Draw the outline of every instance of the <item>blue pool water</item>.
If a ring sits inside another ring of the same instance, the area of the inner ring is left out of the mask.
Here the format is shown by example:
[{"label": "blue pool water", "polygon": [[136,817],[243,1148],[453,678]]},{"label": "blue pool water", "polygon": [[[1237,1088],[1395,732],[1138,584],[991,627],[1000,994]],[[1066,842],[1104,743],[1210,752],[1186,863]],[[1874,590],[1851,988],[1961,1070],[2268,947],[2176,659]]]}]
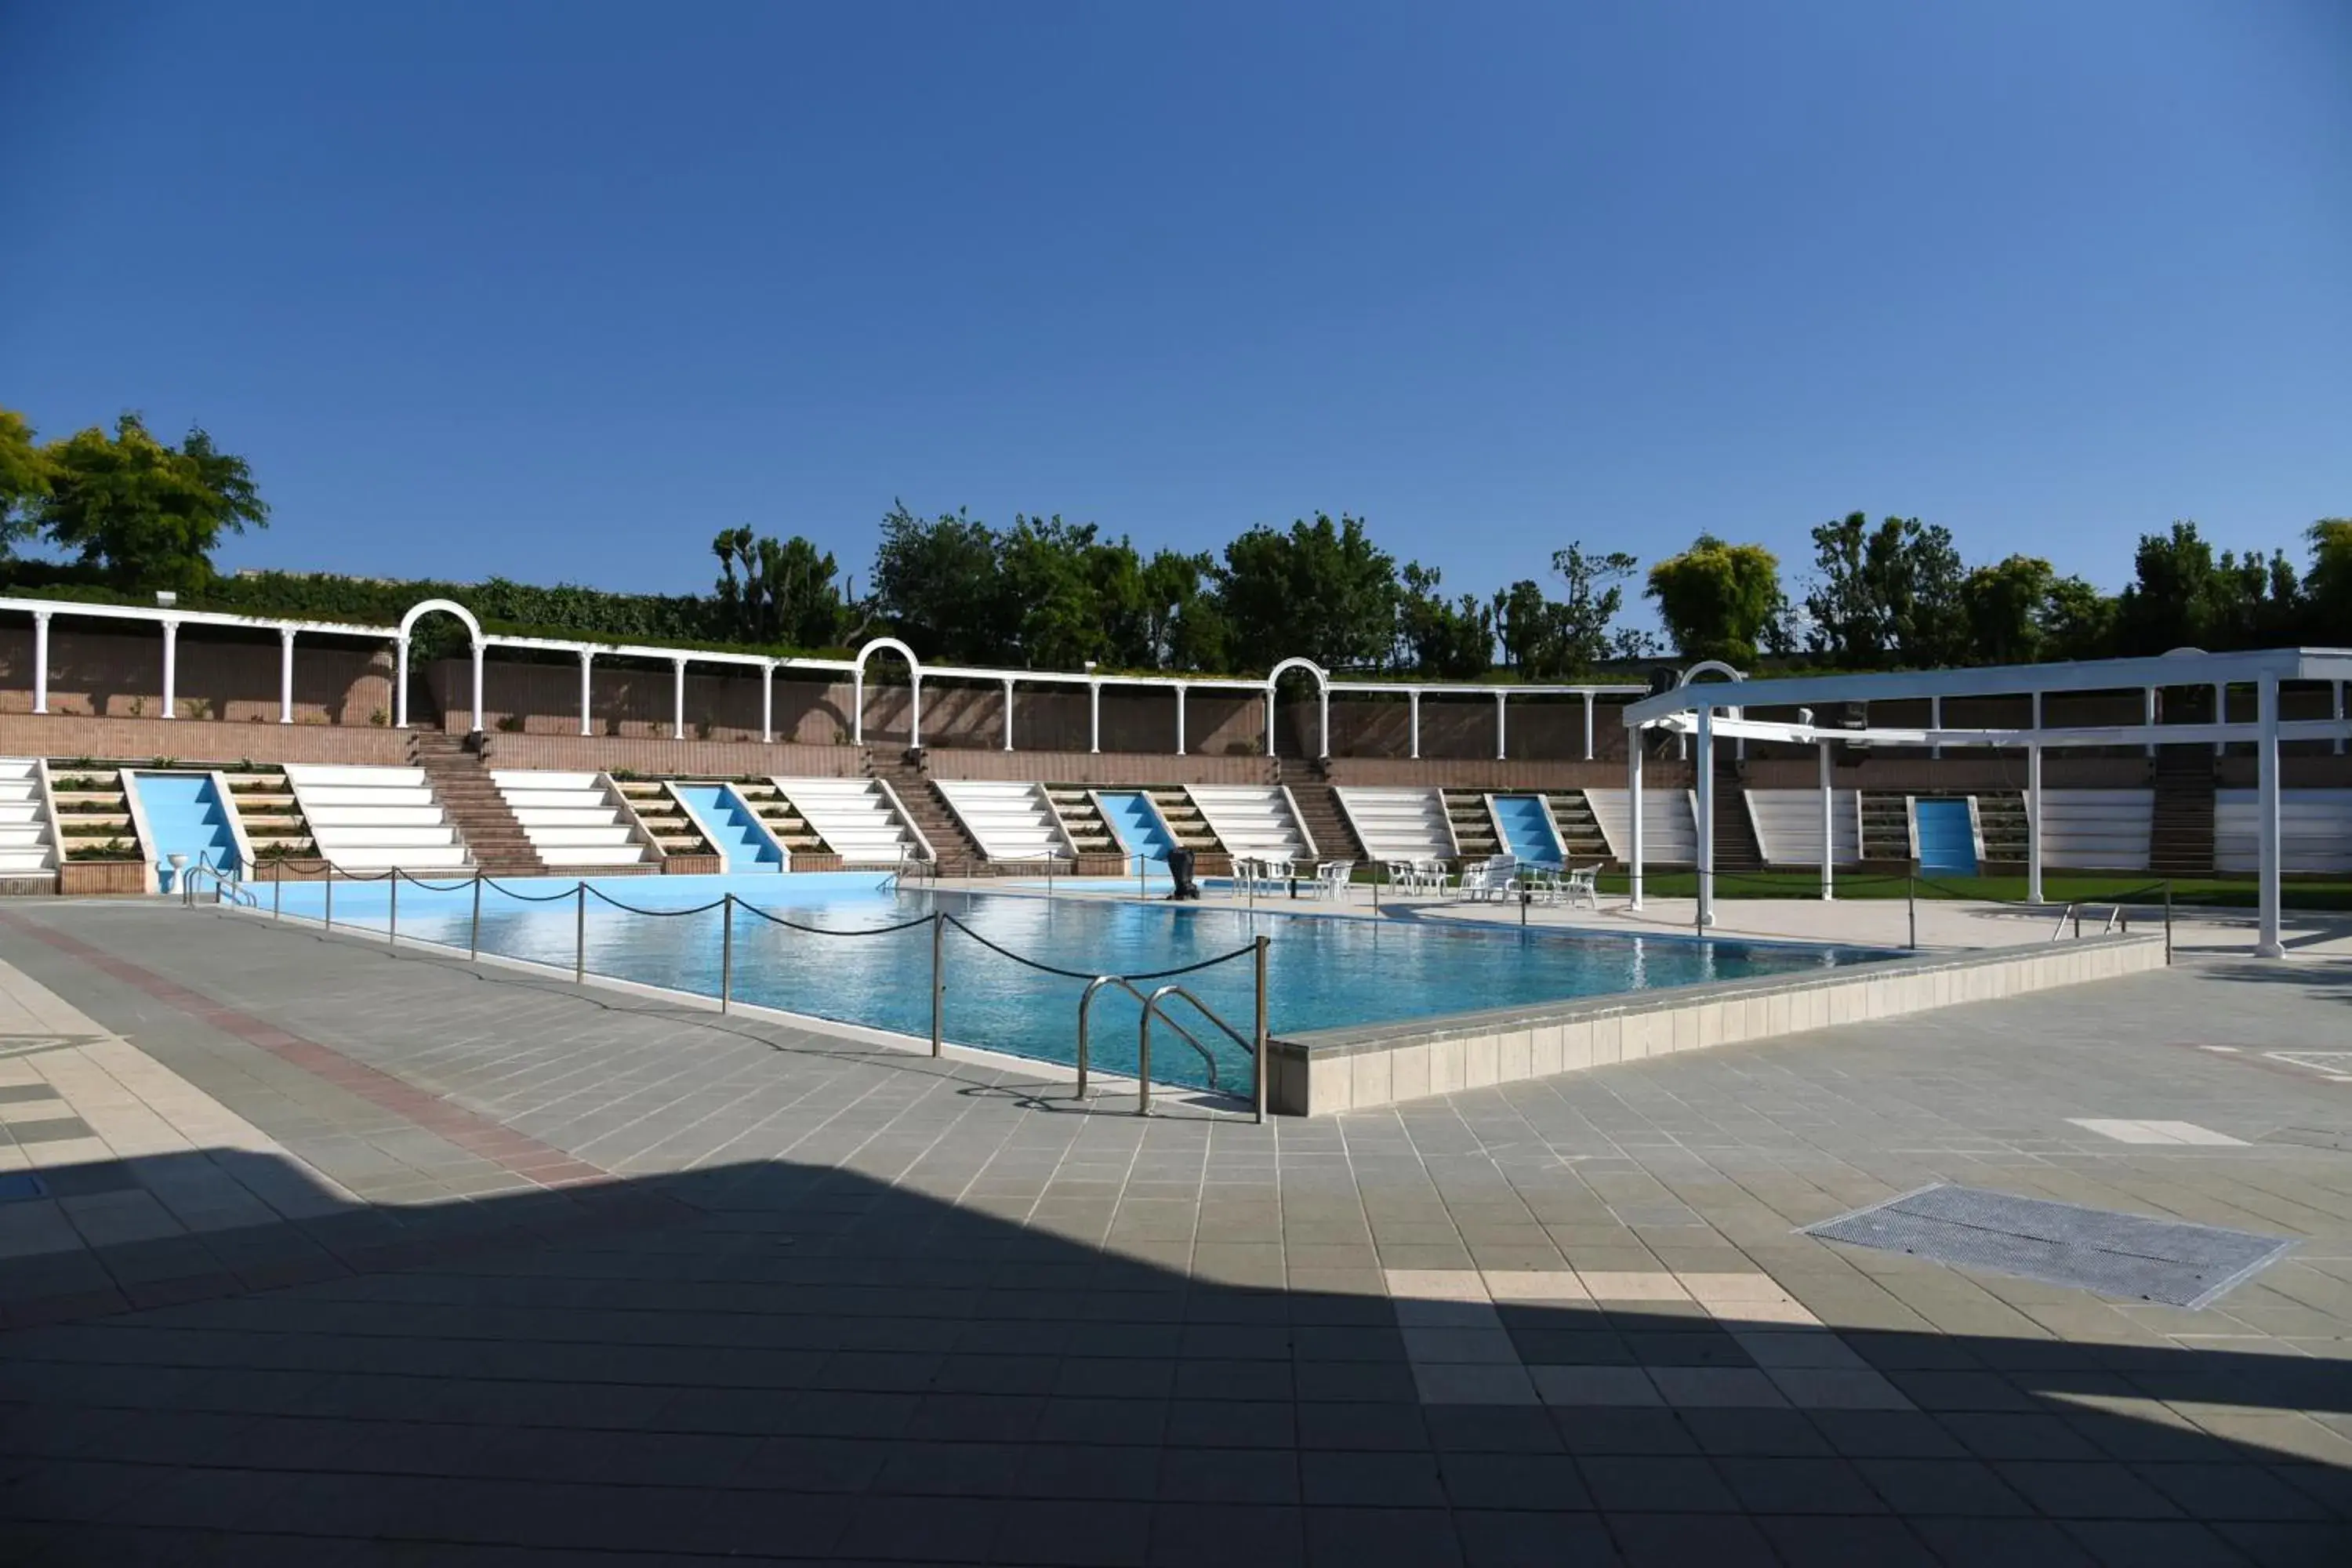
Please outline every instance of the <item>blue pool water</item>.
[{"label": "blue pool water", "polygon": [[177,891],[177,881],[168,861],[172,854],[184,854],[189,866],[204,865],[227,872],[241,863],[227,813],[210,774],[134,771],[128,776],[139,800],[150,841],[144,846],[148,858],[158,866],[159,891]]},{"label": "blue pool water", "polygon": [[1563,864],[1562,849],[1551,827],[1540,797],[1530,795],[1496,795],[1493,800],[1494,815],[1500,827],[1505,849],[1524,862],[1556,867]]},{"label": "blue pool water", "polygon": [[[1451,922],[1352,919],[1002,893],[896,892],[866,873],[615,879],[589,886],[638,910],[686,910],[732,891],[744,904],[831,933],[871,931],[943,910],[1010,952],[1082,974],[1141,974],[1246,948],[1258,932],[1268,935],[1269,1026],[1278,1034],[1770,973],[1805,972],[1891,956],[1870,950],[1453,926]],[[738,905],[732,994],[740,1000],[927,1038],[931,932],[924,926],[881,936],[814,934],[774,925]],[[1027,969],[953,926],[945,931],[945,1037],[952,1042],[1067,1063],[1075,1058],[1076,1008],[1085,983]],[[631,914],[591,896],[587,897],[586,963],[594,973],[709,994],[719,989],[722,913]],[[488,887],[482,902],[481,949],[570,969],[574,956],[576,908],[567,880],[530,879]],[[404,883],[399,893],[400,936],[465,947],[471,920],[471,885]],[[1108,990],[1096,1005],[1093,1059],[1111,1071],[1133,1072],[1139,1005]],[[1182,980],[1246,1036],[1253,1009],[1252,964],[1244,959]],[[337,883],[334,923],[383,931],[387,915],[385,882]],[[1202,1058],[1154,1029],[1153,1079],[1200,1086],[1209,1079]],[[256,884],[264,912],[278,895],[286,913],[318,918],[324,895],[320,883]],[[1211,1031],[1198,1031],[1217,1045],[1217,1086],[1248,1092],[1248,1054]],[[499,890],[559,897],[530,904]]]},{"label": "blue pool water", "polygon": [[782,850],[748,805],[729,787],[722,784],[688,784],[677,786],[677,793],[724,859],[723,863],[730,873],[783,870]]}]

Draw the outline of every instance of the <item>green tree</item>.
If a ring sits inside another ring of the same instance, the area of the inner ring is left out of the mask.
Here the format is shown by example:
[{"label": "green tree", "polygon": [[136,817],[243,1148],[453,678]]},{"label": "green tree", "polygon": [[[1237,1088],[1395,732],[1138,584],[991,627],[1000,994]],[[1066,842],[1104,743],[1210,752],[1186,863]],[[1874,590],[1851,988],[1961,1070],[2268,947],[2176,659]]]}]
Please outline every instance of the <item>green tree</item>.
[{"label": "green tree", "polygon": [[1963,581],[1962,595],[1973,661],[1999,665],[2030,663],[2041,658],[2047,613],[2057,575],[2048,561],[2015,553],[1997,564],[1974,568]]},{"label": "green tree", "polygon": [[2135,553],[2135,579],[2121,594],[2117,612],[2118,651],[2131,655],[2158,655],[2179,647],[2201,647],[2211,630],[2219,592],[2214,581],[2216,567],[2213,552],[2193,521],[2174,521],[2168,533],[2142,535]]},{"label": "green tree", "polygon": [[835,559],[800,535],[781,542],[771,537],[755,537],[749,527],[721,531],[711,543],[723,573],[715,588],[713,610],[717,635],[761,645],[812,649],[835,646],[846,630],[848,613],[836,581]]},{"label": "green tree", "polygon": [[1191,554],[1162,549],[1141,570],[1148,657],[1136,662],[1167,669],[1189,671],[1217,671],[1230,668],[1230,628],[1215,589],[1215,559],[1206,552]]},{"label": "green tree", "polygon": [[1095,559],[1098,549],[1095,524],[1067,525],[1061,518],[1037,519],[1016,515],[1013,527],[999,540],[998,584],[1012,633],[1010,652],[1013,663],[1029,668],[1076,669],[1088,661],[1103,661],[1110,650],[1110,628]]},{"label": "green tree", "polygon": [[1913,519],[1886,518],[1874,530],[1859,511],[1813,530],[1818,577],[1805,602],[1812,647],[1842,663],[1862,668],[1902,665],[1927,667],[1957,663],[1966,656],[1968,627],[1962,595],[1964,574],[1949,530]]},{"label": "green tree", "polygon": [[982,664],[1000,662],[1014,640],[999,568],[998,542],[992,529],[961,511],[925,521],[898,504],[883,520],[871,585],[876,609],[922,658]]},{"label": "green tree", "polygon": [[2315,521],[2305,534],[2312,551],[2312,563],[2304,582],[2309,641],[2318,646],[2352,646],[2352,519],[2337,518]]},{"label": "green tree", "polygon": [[1403,567],[1400,617],[1400,636],[1404,660],[1413,670],[1451,679],[1470,679],[1487,673],[1493,663],[1494,625],[1491,614],[1469,593],[1450,601],[1443,592],[1441,571],[1412,563]]},{"label": "green tree", "polygon": [[1230,653],[1243,668],[1264,669],[1288,656],[1303,656],[1328,668],[1366,668],[1384,664],[1396,643],[1400,591],[1394,560],[1370,540],[1361,520],[1344,514],[1338,521],[1322,513],[1310,521],[1296,521],[1286,532],[1260,524],[1228,544],[1216,585],[1230,633]]},{"label": "green tree", "polygon": [[203,428],[194,428],[177,447],[155,441],[136,414],[121,416],[111,436],[94,426],[49,446],[43,451],[50,489],[33,508],[50,540],[122,589],[199,589],[215,577],[209,556],[224,533],[266,526],[268,514],[244,458],[219,451]]},{"label": "green tree", "polygon": [[0,562],[9,558],[16,542],[35,532],[38,526],[38,509],[51,492],[47,460],[35,443],[33,428],[21,414],[0,407]]},{"label": "green tree", "polygon": [[1688,551],[1652,566],[1645,594],[1658,603],[1662,621],[1685,660],[1720,659],[1744,668],[1755,664],[1760,644],[1784,609],[1777,557],[1759,544],[1729,544],[1710,534],[1702,534]]},{"label": "green tree", "polygon": [[2050,585],[2040,616],[2039,658],[2075,661],[2112,657],[2116,650],[2118,600],[2099,592],[2095,586],[2078,575],[2055,579]]}]

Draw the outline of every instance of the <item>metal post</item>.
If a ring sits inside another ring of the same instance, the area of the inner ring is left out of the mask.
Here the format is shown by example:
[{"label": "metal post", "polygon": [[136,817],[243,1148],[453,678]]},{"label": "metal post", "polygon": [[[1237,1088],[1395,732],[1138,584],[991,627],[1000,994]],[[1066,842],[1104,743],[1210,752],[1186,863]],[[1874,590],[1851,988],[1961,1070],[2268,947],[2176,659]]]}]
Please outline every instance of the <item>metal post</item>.
[{"label": "metal post", "polygon": [[722,957],[721,987],[719,994],[720,1011],[723,1016],[730,1011],[731,997],[732,942],[732,917],[733,895],[727,894],[722,902]]},{"label": "metal post", "polygon": [[273,862],[272,888],[273,891],[272,909],[273,922],[282,920],[282,872],[283,861]]},{"label": "metal post", "polygon": [[1253,1040],[1255,1067],[1255,1120],[1263,1124],[1266,1115],[1268,1100],[1267,1075],[1269,1063],[1267,1013],[1267,967],[1268,938],[1262,933],[1255,939],[1255,1022]]},{"label": "metal post", "polygon": [[2168,879],[2164,884],[2165,950],[2168,967],[2172,963],[2173,938],[2172,882]]},{"label": "metal post", "polygon": [[2258,683],[2257,796],[2258,888],[2258,957],[2284,957],[2281,923],[2282,898],[2282,852],[2279,682],[2277,676],[2265,673]]},{"label": "metal post", "polygon": [[472,910],[469,941],[469,962],[478,959],[480,921],[481,897],[484,877],[478,869],[473,880],[472,896]]},{"label": "metal post", "polygon": [[325,877],[324,914],[324,929],[331,932],[332,921],[332,890],[334,883],[333,869],[331,864],[326,867]]},{"label": "metal post", "polygon": [[1821,897],[1823,901],[1834,901],[1834,816],[1833,766],[1831,742],[1823,742],[1819,747],[1821,826],[1823,837],[1821,865]]},{"label": "metal post", "polygon": [[397,941],[397,890],[400,879],[400,872],[396,867],[391,869],[388,880],[388,945],[396,948]]},{"label": "metal post", "polygon": [[1917,948],[1916,923],[1916,877],[1906,875],[1906,909],[1908,922],[1908,947],[1915,952]]},{"label": "metal post", "polygon": [[2042,820],[2043,795],[2042,748],[2038,741],[2028,747],[2027,815],[2028,818],[2028,901],[2038,904],[2043,900],[2044,866]]},{"label": "metal post", "polygon": [[1628,729],[1629,829],[1630,847],[1629,874],[1630,909],[1639,912],[1643,907],[1643,773],[1644,731],[1638,726]]},{"label": "metal post", "polygon": [[931,1018],[930,1045],[932,1057],[939,1058],[943,1054],[943,946],[944,915],[935,911],[932,917],[931,987]]},{"label": "metal post", "polygon": [[1696,923],[1701,931],[1714,923],[1715,816],[1716,799],[1712,704],[1701,703],[1696,710],[1696,787],[1695,791],[1697,870],[1696,889]]},{"label": "metal post", "polygon": [[575,984],[584,984],[585,897],[586,889],[584,880],[575,886],[576,906],[575,927]]}]

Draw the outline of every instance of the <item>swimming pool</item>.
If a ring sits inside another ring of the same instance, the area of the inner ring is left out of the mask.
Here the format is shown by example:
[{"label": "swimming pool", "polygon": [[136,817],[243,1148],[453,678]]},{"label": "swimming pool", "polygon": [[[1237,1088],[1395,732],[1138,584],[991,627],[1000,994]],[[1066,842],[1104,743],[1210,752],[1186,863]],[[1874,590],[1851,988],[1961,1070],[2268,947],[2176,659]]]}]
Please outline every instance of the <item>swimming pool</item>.
[{"label": "swimming pool", "polygon": [[[1817,970],[1889,957],[1874,950],[1332,917],[1277,907],[1252,911],[1025,893],[896,890],[869,872],[756,876],[591,879],[590,887],[638,910],[688,910],[732,892],[741,903],[826,932],[869,931],[944,911],[1011,952],[1087,975],[1171,970],[1246,947],[1261,931],[1268,936],[1268,1014],[1274,1034],[1386,1022],[1635,990]],[[822,935],[776,925],[737,908],[731,994],[739,1001],[928,1038],[931,933],[927,925],[876,936]],[[944,1036],[950,1042],[1065,1063],[1073,1061],[1080,981],[1043,973],[1000,955],[952,924],[944,931]],[[720,985],[722,913],[625,913],[592,895],[586,901],[585,964],[597,974],[716,996]],[[480,950],[568,969],[574,961],[579,915],[569,878],[486,883],[481,903]],[[473,918],[471,884],[404,882],[399,891],[400,936],[466,948]],[[1133,1072],[1139,1004],[1113,989],[1097,1000],[1091,1054],[1106,1071]],[[1253,1013],[1252,965],[1246,958],[1186,976],[1181,982],[1247,1035]],[[383,931],[388,919],[387,882],[335,883],[334,924]],[[1205,1088],[1211,1075],[1199,1055],[1155,1028],[1153,1079]],[[266,912],[277,895],[286,915],[320,918],[323,883],[249,884]],[[1216,1085],[1241,1094],[1252,1087],[1248,1053],[1213,1031],[1194,1028],[1216,1051]]]}]

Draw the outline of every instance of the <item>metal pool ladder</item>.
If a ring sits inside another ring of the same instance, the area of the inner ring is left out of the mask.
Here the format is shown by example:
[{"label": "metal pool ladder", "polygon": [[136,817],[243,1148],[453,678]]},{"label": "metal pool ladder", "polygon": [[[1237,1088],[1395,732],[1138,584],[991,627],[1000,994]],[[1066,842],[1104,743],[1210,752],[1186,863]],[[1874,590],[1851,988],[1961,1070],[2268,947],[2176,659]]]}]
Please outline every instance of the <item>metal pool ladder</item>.
[{"label": "metal pool ladder", "polygon": [[1151,1115],[1150,1075],[1151,1031],[1155,1017],[1194,1048],[1206,1064],[1211,1089],[1219,1089],[1217,1065],[1213,1054],[1199,1037],[1168,1014],[1167,1005],[1172,999],[1187,1003],[1206,1021],[1250,1054],[1254,1064],[1254,1119],[1262,1123],[1266,1113],[1268,1065],[1265,984],[1265,947],[1261,938],[1255,952],[1255,1015],[1254,1035],[1245,1036],[1191,991],[1179,984],[1166,984],[1147,994],[1123,975],[1101,975],[1088,983],[1079,1004],[1076,1048],[1076,1096],[1083,1100],[1088,1093],[1091,1008],[1097,995],[1107,987],[1116,987],[1136,998],[1143,1008],[1139,1026],[1138,1115]]}]

